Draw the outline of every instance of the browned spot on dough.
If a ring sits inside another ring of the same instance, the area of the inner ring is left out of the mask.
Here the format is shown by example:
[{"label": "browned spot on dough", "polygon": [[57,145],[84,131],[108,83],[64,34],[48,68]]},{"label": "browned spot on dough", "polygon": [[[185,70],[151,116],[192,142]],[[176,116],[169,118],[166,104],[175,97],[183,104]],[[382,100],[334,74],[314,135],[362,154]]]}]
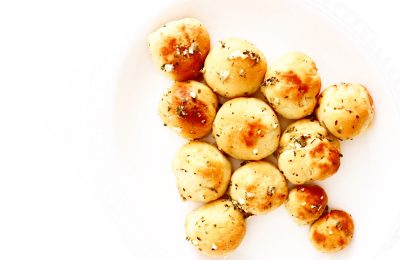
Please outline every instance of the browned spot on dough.
[{"label": "browned spot on dough", "polygon": [[318,232],[319,231],[314,231],[312,235],[313,240],[317,243],[319,244],[324,242],[326,240],[326,236],[325,235]]},{"label": "browned spot on dough", "polygon": [[286,194],[281,194],[277,197],[279,197],[279,199],[285,199],[286,198]]},{"label": "browned spot on dough", "polygon": [[325,156],[327,160],[327,162],[322,162],[318,161],[317,163],[317,167],[319,167],[322,171],[326,171],[328,175],[337,171],[340,165],[340,154],[338,150],[330,143],[321,142],[310,151],[310,156],[316,159],[319,159]]},{"label": "browned spot on dough", "polygon": [[353,235],[354,228],[354,224],[350,216],[345,212],[341,210],[332,210],[327,214],[327,218],[329,218],[329,217],[333,218],[339,222],[340,222],[340,227],[341,231],[345,233],[347,235]]},{"label": "browned spot on dough", "polygon": [[308,92],[309,88],[308,84],[303,83],[301,79],[299,78],[297,74],[292,71],[289,71],[281,74],[282,79],[290,86],[287,89],[284,93],[285,96],[290,96],[293,98],[298,99],[302,98],[302,96]]},{"label": "browned spot on dough", "polygon": [[196,78],[200,75],[200,71],[203,65],[205,56],[198,52],[196,52],[192,55],[191,55],[190,59],[180,58],[179,61],[175,63],[175,68],[174,72],[176,73],[178,81],[182,81]]},{"label": "browned spot on dough", "polygon": [[[182,36],[182,40],[178,42],[177,38],[173,37],[167,38],[160,51],[164,62],[164,64],[170,64],[174,65],[174,70],[171,72],[174,73],[176,81],[183,81],[197,78],[201,74],[200,71],[203,66],[205,58],[209,50],[209,46],[204,50],[196,50],[193,54],[187,55],[176,55],[176,50],[179,49],[181,53],[189,48],[194,41],[194,36],[189,34],[184,24],[178,29]],[[205,39],[201,39],[198,41],[205,41]]]},{"label": "browned spot on dough", "polygon": [[242,129],[240,135],[247,147],[253,147],[258,142],[259,138],[264,136],[265,134],[266,129],[265,125],[262,124],[260,119],[258,119],[258,120],[250,122],[245,123],[245,125]]},{"label": "browned spot on dough", "polygon": [[300,185],[296,187],[297,191],[296,195],[299,200],[306,203],[302,208],[301,212],[303,216],[311,214],[313,215],[324,210],[328,200],[327,194],[325,192],[320,186],[316,185]]},{"label": "browned spot on dough", "polygon": [[[176,116],[180,122],[179,124],[184,131],[192,131],[192,133],[196,133],[204,131],[204,129],[208,129],[210,124],[212,124],[211,119],[209,118],[207,105],[203,102],[196,98],[192,98],[190,95],[191,87],[185,82],[179,82],[175,84],[175,88],[172,94],[172,99],[171,112],[176,115]],[[195,88],[193,91],[197,91]]]},{"label": "browned spot on dough", "polygon": [[223,165],[220,163],[214,161],[210,161],[208,165],[200,170],[198,172],[199,175],[208,180],[215,189],[218,189],[222,182],[221,181],[223,176],[223,172],[222,171]]},{"label": "browned spot on dough", "polygon": [[336,167],[334,167],[336,171],[339,168],[340,164],[340,153],[337,149],[333,148],[330,148],[329,151],[328,160]]},{"label": "browned spot on dough", "polygon": [[253,184],[245,186],[245,190],[248,192],[255,192],[257,188],[256,185],[251,185]]},{"label": "browned spot on dough", "polygon": [[163,56],[165,63],[168,63],[168,59],[167,59],[169,55],[173,55],[175,53],[177,45],[176,40],[176,38],[167,38],[165,41],[165,43],[161,49],[161,55]]}]

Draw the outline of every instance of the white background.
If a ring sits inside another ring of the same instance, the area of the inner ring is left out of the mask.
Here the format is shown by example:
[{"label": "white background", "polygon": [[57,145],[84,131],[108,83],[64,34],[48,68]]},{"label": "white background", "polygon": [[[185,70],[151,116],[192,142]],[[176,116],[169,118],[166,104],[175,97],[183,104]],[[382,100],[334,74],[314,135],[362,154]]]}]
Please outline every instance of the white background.
[{"label": "white background", "polygon": [[[115,147],[104,141],[113,137],[112,126],[106,123],[112,120],[113,112],[105,108],[112,106],[101,102],[113,102],[107,97],[115,95],[113,86],[129,50],[147,18],[155,14],[172,1],[96,1],[84,0],[54,1],[17,1],[0,1],[0,251],[0,259],[132,259],[131,251],[126,246],[140,246],[141,240],[134,245],[127,245],[116,227],[103,202],[108,200],[108,187],[104,183],[104,172],[117,171],[120,166],[114,152]],[[373,37],[372,48],[389,63],[387,71],[395,80],[399,78],[398,60],[400,60],[399,7],[395,0],[373,1],[352,0],[348,1],[336,1],[334,5],[364,24]],[[400,243],[386,252],[386,259],[400,255]],[[104,76],[100,85],[93,77],[99,74]],[[98,183],[103,183],[104,191],[98,192]],[[398,153],[398,148],[394,147],[389,153]]]}]

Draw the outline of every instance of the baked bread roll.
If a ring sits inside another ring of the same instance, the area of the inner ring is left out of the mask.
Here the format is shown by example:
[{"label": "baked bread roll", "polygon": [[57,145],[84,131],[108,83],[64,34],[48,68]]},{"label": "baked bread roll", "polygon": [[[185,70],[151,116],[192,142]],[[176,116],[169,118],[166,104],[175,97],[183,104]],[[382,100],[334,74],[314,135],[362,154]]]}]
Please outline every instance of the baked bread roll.
[{"label": "baked bread roll", "polygon": [[364,132],[372,122],[374,115],[374,106],[372,98],[367,89],[363,85],[346,83],[340,83],[329,87],[322,92],[319,98],[316,113],[318,119],[333,135],[342,140],[350,139]]},{"label": "baked bread roll", "polygon": [[204,78],[209,86],[218,94],[227,98],[231,98],[250,95],[257,91],[263,81],[267,68],[266,59],[259,49],[247,41],[235,38],[229,38],[221,41],[212,49],[206,59],[204,67]]},{"label": "baked bread roll", "polygon": [[192,201],[205,202],[216,200],[224,194],[229,184],[231,173],[231,165],[228,159],[214,146],[205,142],[193,141],[183,146],[177,153],[173,161],[173,170],[175,174],[179,193],[183,199]]},{"label": "baked bread roll", "polygon": [[352,217],[347,213],[343,211],[339,210],[332,210],[326,213],[311,226],[309,238],[314,247],[320,251],[328,253],[340,251],[350,244],[352,240],[354,232],[354,223]]},{"label": "baked bread roll", "polygon": [[294,184],[303,184],[310,181],[323,180],[335,174],[339,168],[340,164],[340,145],[338,140],[329,134],[327,130],[316,120],[303,119],[290,124],[282,135],[278,153],[278,162],[279,168],[290,182]]},{"label": "baked bread roll", "polygon": [[208,31],[202,23],[196,19],[192,18],[186,18],[180,20],[169,22],[154,32],[150,34],[148,38],[150,52],[156,66],[162,70],[167,76],[176,81],[183,81],[197,78],[200,74],[206,57],[210,49],[210,39]]},{"label": "baked bread roll", "polygon": [[289,213],[294,219],[297,223],[302,224],[311,224],[321,216],[324,212],[326,208],[328,201],[328,197],[324,189],[317,185],[300,185],[293,188],[289,193],[288,198],[286,203],[286,207]]},{"label": "baked bread roll", "polygon": [[321,80],[314,61],[308,56],[299,52],[291,52],[282,56],[269,67],[265,82],[261,89],[270,104],[278,114],[289,119],[300,119],[312,113],[317,103],[317,95],[319,94],[321,86]]},{"label": "baked bread roll", "polygon": [[160,103],[159,112],[164,125],[174,130],[184,138],[193,139],[197,139],[206,136],[211,130],[213,121],[215,117],[218,104],[217,96],[204,84],[194,81],[187,81],[185,82],[175,82],[173,86],[164,94]]},{"label": "baked bread roll", "polygon": [[285,178],[275,166],[268,162],[259,161],[257,162],[251,162],[237,169],[232,176],[231,183],[229,190],[229,194],[236,205],[244,211],[254,215],[258,215],[266,213],[278,207],[284,203],[288,194],[288,187]]},{"label": "baked bread roll", "polygon": [[213,135],[216,140],[218,148],[236,159],[247,160],[259,160],[273,153],[278,148],[280,133],[280,127],[278,119],[272,109],[264,102],[255,98],[237,98],[227,101],[219,110],[213,124]]},{"label": "baked bread roll", "polygon": [[235,208],[231,201],[226,199],[222,199],[203,205],[188,215],[185,222],[186,238],[190,243],[203,253],[212,256],[221,256],[229,254],[239,246],[246,232],[246,225],[244,217],[239,210]]}]

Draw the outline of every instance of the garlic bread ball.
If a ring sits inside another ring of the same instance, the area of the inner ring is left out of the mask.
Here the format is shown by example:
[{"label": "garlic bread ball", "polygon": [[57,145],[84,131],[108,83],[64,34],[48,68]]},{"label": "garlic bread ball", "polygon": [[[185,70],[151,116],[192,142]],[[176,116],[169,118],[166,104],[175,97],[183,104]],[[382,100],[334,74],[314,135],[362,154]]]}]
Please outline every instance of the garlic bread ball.
[{"label": "garlic bread ball", "polygon": [[262,83],[267,69],[267,64],[264,56],[259,49],[247,41],[236,38],[228,38],[218,43],[210,52],[206,59],[204,66],[204,78],[209,86],[218,94],[227,98],[231,98],[250,95],[257,91],[257,90]]},{"label": "garlic bread ball", "polygon": [[190,139],[197,139],[206,136],[211,130],[213,121],[215,117],[218,104],[217,96],[204,84],[194,81],[187,81],[185,82],[175,82],[173,86],[165,93],[160,103],[159,109],[159,113],[165,126],[170,127],[183,137]]},{"label": "garlic bread ball", "polygon": [[258,215],[266,213],[278,207],[284,203],[288,194],[288,187],[285,178],[275,166],[268,162],[260,161],[256,162],[251,162],[237,169],[232,176],[231,181],[231,185],[229,189],[229,193],[232,199],[237,206],[247,213]]},{"label": "garlic bread ball", "polygon": [[187,18],[170,22],[149,35],[148,39],[150,51],[155,65],[161,69],[167,76],[176,81],[183,81],[197,78],[201,74],[200,70],[202,69],[205,59],[210,49],[210,39],[208,31],[202,23],[196,19],[192,18]]},{"label": "garlic bread ball", "polygon": [[321,80],[314,61],[308,56],[299,52],[291,52],[282,56],[271,65],[266,76],[265,83],[261,88],[262,93],[264,94],[270,104],[277,113],[286,118],[291,119],[300,119],[312,113],[317,103],[317,95],[319,94],[321,86]]},{"label": "garlic bread ball", "polygon": [[190,243],[203,253],[212,256],[221,256],[229,254],[239,246],[246,232],[246,225],[244,217],[239,210],[235,208],[231,201],[226,199],[221,199],[204,205],[195,210],[188,215],[185,222],[186,238]]},{"label": "garlic bread ball", "polygon": [[317,185],[300,185],[293,188],[289,193],[288,198],[286,203],[286,207],[289,213],[294,219],[298,224],[311,224],[321,216],[324,212],[326,208],[328,202],[328,198],[326,193],[323,188]]},{"label": "garlic bread ball", "polygon": [[329,87],[322,92],[319,98],[316,113],[319,120],[333,135],[342,140],[350,139],[364,132],[372,122],[374,115],[374,107],[373,100],[367,89],[363,85],[346,83],[340,83]]},{"label": "garlic bread ball", "polygon": [[273,153],[278,148],[280,133],[280,126],[277,117],[271,108],[264,101],[254,98],[237,98],[228,101],[222,105],[215,118],[213,125],[213,135],[216,140],[217,147],[236,159],[247,160],[259,160]]},{"label": "garlic bread ball", "polygon": [[187,200],[201,202],[207,202],[215,200],[222,196],[224,194],[228,187],[231,175],[231,164],[219,150],[214,146],[205,142],[193,141],[183,146],[177,153],[173,161],[173,169],[176,179],[179,193],[184,200]]},{"label": "garlic bread ball", "polygon": [[290,182],[294,184],[303,184],[310,181],[323,180],[335,174],[339,168],[340,164],[340,145],[338,140],[329,134],[327,130],[316,120],[303,119],[290,124],[282,135],[278,152],[278,162],[279,168]]},{"label": "garlic bread ball", "polygon": [[311,242],[315,248],[322,252],[330,253],[339,251],[343,249],[350,244],[352,240],[354,232],[354,223],[352,217],[347,213],[343,211],[339,210],[331,210],[330,212],[326,213],[311,226],[309,237]]}]

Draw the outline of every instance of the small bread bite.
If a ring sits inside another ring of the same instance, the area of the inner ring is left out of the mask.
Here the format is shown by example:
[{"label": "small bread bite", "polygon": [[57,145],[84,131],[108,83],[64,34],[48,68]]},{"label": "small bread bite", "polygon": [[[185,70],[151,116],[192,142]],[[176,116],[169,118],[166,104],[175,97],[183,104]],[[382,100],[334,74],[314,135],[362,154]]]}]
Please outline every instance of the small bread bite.
[{"label": "small bread bite", "polygon": [[229,193],[235,205],[247,213],[258,215],[266,213],[278,207],[284,203],[288,194],[288,187],[285,178],[275,166],[268,162],[259,161],[257,162],[250,162],[236,170],[232,176],[231,181],[231,185],[229,189]]},{"label": "small bread bite", "polygon": [[267,68],[267,64],[264,55],[252,44],[244,40],[236,38],[229,38],[221,41],[212,49],[206,59],[204,67],[204,78],[209,86],[218,94],[227,98],[231,98],[250,95],[257,91],[263,81]]},{"label": "small bread bite", "polygon": [[327,130],[316,120],[302,119],[288,126],[282,135],[280,142],[278,153],[278,162],[279,168],[290,182],[294,184],[303,184],[310,181],[323,180],[335,174],[339,168],[340,164],[340,146],[339,142],[336,138],[329,134]]},{"label": "small bread bite", "polygon": [[217,114],[213,124],[213,135],[216,140],[218,148],[236,159],[247,160],[259,160],[272,154],[278,148],[280,133],[280,126],[277,117],[271,108],[264,101],[254,98],[237,98],[228,101],[222,105]]},{"label": "small bread bite", "polygon": [[343,249],[350,244],[352,240],[354,232],[354,223],[352,218],[349,214],[344,211],[340,210],[332,210],[326,213],[312,225],[310,230],[309,237],[311,242],[315,248],[322,252],[330,253],[339,251]]},{"label": "small bread bite", "polygon": [[186,238],[191,244],[204,254],[212,256],[221,256],[229,254],[239,246],[246,232],[246,225],[244,217],[239,210],[235,208],[231,201],[226,199],[221,199],[204,205],[195,210],[188,215],[185,222]]},{"label": "small bread bite", "polygon": [[201,202],[207,202],[215,200],[222,196],[224,194],[228,187],[231,175],[231,164],[227,158],[214,146],[205,142],[193,141],[183,146],[177,153],[173,161],[173,170],[176,178],[178,190],[182,198],[186,200]]},{"label": "small bread bite", "polygon": [[215,117],[218,104],[217,96],[204,84],[194,81],[187,81],[185,82],[175,82],[173,86],[165,93],[161,100],[159,107],[159,113],[164,125],[174,130],[184,138],[193,139],[197,139],[206,136],[211,130],[213,121]]},{"label": "small bread bite", "polygon": [[373,100],[367,89],[363,85],[346,83],[341,83],[330,86],[322,92],[319,98],[316,113],[318,119],[333,135],[342,140],[350,139],[364,132],[372,122],[374,115],[374,107]]},{"label": "small bread bite", "polygon": [[326,193],[323,188],[317,185],[300,185],[293,188],[289,193],[288,198],[286,203],[286,207],[289,213],[297,223],[302,224],[311,224],[321,216],[324,212],[326,208],[328,202],[328,198]]},{"label": "small bread bite", "polygon": [[270,104],[278,114],[289,119],[300,119],[312,113],[317,103],[317,95],[319,94],[321,86],[321,80],[318,74],[315,62],[308,56],[299,52],[290,52],[282,56],[271,65],[266,76],[265,83],[261,88],[262,93],[264,94]]},{"label": "small bread bite", "polygon": [[163,71],[170,78],[177,81],[184,81],[197,78],[201,74],[200,70],[202,69],[205,59],[210,49],[210,39],[208,31],[202,23],[196,19],[192,18],[185,18],[180,20],[169,22],[154,32],[149,35],[148,39],[150,52],[155,65]]}]

